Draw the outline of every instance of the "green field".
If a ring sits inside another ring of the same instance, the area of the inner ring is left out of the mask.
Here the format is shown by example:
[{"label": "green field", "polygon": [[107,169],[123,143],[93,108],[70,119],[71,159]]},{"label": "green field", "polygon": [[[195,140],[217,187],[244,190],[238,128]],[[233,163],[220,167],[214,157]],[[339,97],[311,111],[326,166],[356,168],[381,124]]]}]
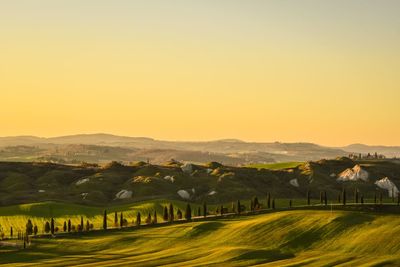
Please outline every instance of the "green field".
[{"label": "green field", "polygon": [[283,169],[294,168],[304,163],[305,162],[279,162],[281,163],[277,163],[259,164],[252,164],[247,166],[247,167],[252,168],[262,169],[277,170]]},{"label": "green field", "polygon": [[14,252],[3,252],[0,257],[0,264],[9,264],[15,266],[57,266],[74,265],[95,266],[99,265],[108,266],[154,266],[158,265],[171,266],[245,266],[257,264],[264,266],[337,266],[398,266],[400,262],[400,217],[392,215],[378,215],[369,213],[341,211],[283,211],[263,215],[238,217],[155,227],[147,227],[106,232],[98,231],[52,239],[43,238],[34,240],[30,248]]}]

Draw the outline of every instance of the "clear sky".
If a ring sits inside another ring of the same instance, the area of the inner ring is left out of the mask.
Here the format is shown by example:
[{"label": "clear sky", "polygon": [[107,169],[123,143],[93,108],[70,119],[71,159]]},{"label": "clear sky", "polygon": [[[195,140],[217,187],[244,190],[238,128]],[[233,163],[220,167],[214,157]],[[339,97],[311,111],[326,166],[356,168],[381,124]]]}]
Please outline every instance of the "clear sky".
[{"label": "clear sky", "polygon": [[197,0],[144,0],[140,1],[116,0],[0,0],[0,136],[15,135],[53,136],[70,134],[103,132],[133,136],[143,136],[172,140],[205,140],[225,138],[237,138],[250,141],[306,141],[329,145],[343,145],[357,142],[371,144],[400,145],[400,1],[392,0],[268,0]]}]

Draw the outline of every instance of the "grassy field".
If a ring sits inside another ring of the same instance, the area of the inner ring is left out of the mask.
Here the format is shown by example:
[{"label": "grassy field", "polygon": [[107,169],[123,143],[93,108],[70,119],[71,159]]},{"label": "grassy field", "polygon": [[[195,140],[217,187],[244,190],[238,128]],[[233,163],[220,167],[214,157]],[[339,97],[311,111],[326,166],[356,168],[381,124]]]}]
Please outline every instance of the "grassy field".
[{"label": "grassy field", "polygon": [[259,164],[252,164],[247,166],[247,167],[252,168],[262,169],[277,170],[290,168],[294,168],[304,163],[302,162],[282,162],[280,163]]},{"label": "grassy field", "polygon": [[301,211],[286,211],[254,216],[247,216],[156,227],[147,227],[110,232],[100,231],[51,239],[36,239],[28,249],[14,252],[2,252],[0,256],[0,264],[16,266],[59,266],[72,265],[95,266],[123,266],[127,265],[136,266],[246,266],[258,264],[264,266],[400,266],[400,217],[393,215],[379,215],[367,213],[342,211]]}]

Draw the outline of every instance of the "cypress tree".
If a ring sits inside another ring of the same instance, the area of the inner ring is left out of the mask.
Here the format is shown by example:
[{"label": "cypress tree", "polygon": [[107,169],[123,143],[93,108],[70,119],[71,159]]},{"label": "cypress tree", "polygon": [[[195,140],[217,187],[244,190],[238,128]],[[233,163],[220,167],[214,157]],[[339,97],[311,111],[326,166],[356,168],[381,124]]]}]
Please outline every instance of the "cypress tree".
[{"label": "cypress tree", "polygon": [[364,204],[364,198],[362,194],[360,197],[360,203],[363,204]]},{"label": "cypress tree", "polygon": [[44,229],[45,233],[49,233],[51,229],[50,224],[48,221],[46,221]]},{"label": "cypress tree", "polygon": [[383,195],[381,191],[380,192],[379,199],[381,206],[383,202]]},{"label": "cypress tree", "polygon": [[205,219],[207,216],[207,206],[205,201],[203,204],[203,215]]},{"label": "cypress tree", "polygon": [[141,225],[141,215],[139,211],[137,214],[136,225],[139,226]]},{"label": "cypress tree", "polygon": [[68,222],[64,221],[63,228],[63,232],[67,232],[67,223]]},{"label": "cypress tree", "polygon": [[272,199],[272,209],[275,209],[275,199]]},{"label": "cypress tree", "polygon": [[324,193],[324,203],[326,207],[328,204],[327,196],[327,192],[325,190]]},{"label": "cypress tree", "polygon": [[253,210],[258,210],[260,208],[260,204],[257,196],[256,195],[253,199]]},{"label": "cypress tree", "polygon": [[201,215],[201,209],[202,208],[198,207],[197,214],[198,217],[202,216]]},{"label": "cypress tree", "polygon": [[237,202],[237,213],[240,214],[241,214],[241,204],[239,199]]},{"label": "cypress tree", "polygon": [[267,198],[267,208],[270,209],[271,207],[271,196],[269,192],[268,191]]},{"label": "cypress tree", "polygon": [[289,208],[292,208],[292,200],[290,198],[289,203]]},{"label": "cypress tree", "polygon": [[155,209],[154,211],[153,220],[153,224],[157,224],[157,213]]},{"label": "cypress tree", "polygon": [[232,201],[231,205],[232,213],[233,213],[237,212],[235,210],[235,205],[233,201]]},{"label": "cypress tree", "polygon": [[374,195],[374,204],[377,204],[377,195],[375,190]]},{"label": "cypress tree", "polygon": [[185,219],[189,221],[190,221],[192,217],[192,213],[190,204],[188,202],[187,204],[185,214]]},{"label": "cypress tree", "polygon": [[69,218],[67,228],[68,232],[71,232],[71,221]]},{"label": "cypress tree", "polygon": [[149,212],[146,220],[146,224],[151,224],[152,222],[152,220],[150,212]]},{"label": "cypress tree", "polygon": [[343,187],[342,196],[342,204],[345,205],[346,205],[346,191]]},{"label": "cypress tree", "polygon": [[87,232],[90,231],[90,224],[89,220],[87,220],[86,225],[86,230]]},{"label": "cypress tree", "polygon": [[36,224],[33,229],[33,234],[36,236],[38,232],[38,228]]},{"label": "cypress tree", "polygon": [[307,190],[307,204],[309,207],[311,203],[310,202],[310,192],[311,191]]},{"label": "cypress tree", "polygon": [[117,226],[118,224],[118,217],[117,212],[115,212],[114,217],[114,226]]},{"label": "cypress tree", "polygon": [[84,229],[84,225],[83,216],[81,216],[81,224],[80,222],[81,227],[80,228],[82,232]]},{"label": "cypress tree", "polygon": [[51,230],[51,234],[54,235],[55,229],[54,224],[54,220],[55,219],[51,218],[51,226],[50,224]]},{"label": "cypress tree", "polygon": [[220,210],[220,215],[222,216],[224,213],[224,209],[223,205],[221,205]]},{"label": "cypress tree", "polygon": [[182,213],[180,209],[178,209],[177,212],[177,219],[180,220],[182,219]]},{"label": "cypress tree", "polygon": [[337,198],[338,203],[341,203],[341,194],[339,192],[338,196],[338,200]]},{"label": "cypress tree", "polygon": [[13,236],[13,228],[11,225],[10,230],[10,237],[12,240]]},{"label": "cypress tree", "polygon": [[26,226],[26,233],[27,235],[31,235],[33,232],[33,225],[30,219],[28,219]]},{"label": "cypress tree", "polygon": [[173,205],[171,202],[169,205],[169,221],[172,222],[174,221],[174,210]]},{"label": "cypress tree", "polygon": [[400,192],[398,192],[397,195],[397,204],[399,207],[400,203]]},{"label": "cypress tree", "polygon": [[168,209],[166,205],[164,208],[163,219],[164,221],[168,221],[169,217],[168,213]]},{"label": "cypress tree", "polygon": [[355,188],[354,195],[354,201],[357,205],[358,203],[359,194],[358,196],[358,190],[359,189]]},{"label": "cypress tree", "polygon": [[121,212],[120,215],[120,228],[124,227],[123,226],[123,212]]},{"label": "cypress tree", "polygon": [[106,230],[107,230],[107,212],[108,211],[104,210],[103,223],[103,229]]}]

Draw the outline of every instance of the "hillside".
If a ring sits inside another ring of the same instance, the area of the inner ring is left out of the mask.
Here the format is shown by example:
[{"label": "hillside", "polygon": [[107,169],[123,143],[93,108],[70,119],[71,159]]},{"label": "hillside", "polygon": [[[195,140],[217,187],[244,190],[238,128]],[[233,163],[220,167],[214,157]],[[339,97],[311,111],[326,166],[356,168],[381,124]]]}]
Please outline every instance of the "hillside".
[{"label": "hillside", "polygon": [[160,198],[187,200],[194,202],[220,203],[250,198],[257,195],[263,197],[268,192],[272,194],[274,198],[304,198],[309,189],[312,198],[319,198],[320,191],[326,191],[329,199],[334,202],[345,187],[348,192],[348,196],[352,198],[355,187],[366,198],[370,198],[382,191],[383,198],[387,198],[393,194],[397,194],[400,183],[400,164],[396,161],[362,161],[356,162],[346,158],[342,158],[334,160],[322,160],[315,162],[307,162],[295,167],[277,170],[224,166],[215,162],[208,165],[183,164],[175,161],[168,162],[163,165],[154,165],[141,162],[127,166],[115,163],[100,167],[81,165],[76,166],[44,163],[24,163],[0,162],[0,205],[7,205],[51,200],[74,203],[96,205],[130,203],[136,201]]},{"label": "hillside", "polygon": [[267,163],[289,161],[299,161],[316,160],[322,158],[332,158],[349,154],[339,148],[330,148],[308,143],[281,143],[277,142],[269,143],[243,142],[239,140],[231,139],[203,142],[165,141],[141,137],[128,137],[105,134],[83,134],[50,138],[42,138],[30,136],[6,137],[0,137],[0,160],[7,161],[42,161],[62,163],[75,163],[83,161],[102,163],[106,161],[118,160],[126,162],[145,160],[149,160],[153,163],[160,164],[172,158],[183,161],[202,163],[213,161],[218,161],[228,165],[244,165],[254,163]]},{"label": "hillside", "polygon": [[0,249],[0,264],[13,264],[13,266],[59,266],[72,265],[99,266],[121,266],[125,265],[138,266],[246,266],[260,264],[264,266],[334,266],[338,265],[353,266],[398,266],[400,262],[400,217],[392,215],[376,215],[368,213],[359,213],[340,211],[287,211],[255,216],[247,216],[156,227],[147,227],[107,232],[96,231],[81,235],[60,236],[54,239],[34,239],[32,247],[16,252],[11,249]]}]

